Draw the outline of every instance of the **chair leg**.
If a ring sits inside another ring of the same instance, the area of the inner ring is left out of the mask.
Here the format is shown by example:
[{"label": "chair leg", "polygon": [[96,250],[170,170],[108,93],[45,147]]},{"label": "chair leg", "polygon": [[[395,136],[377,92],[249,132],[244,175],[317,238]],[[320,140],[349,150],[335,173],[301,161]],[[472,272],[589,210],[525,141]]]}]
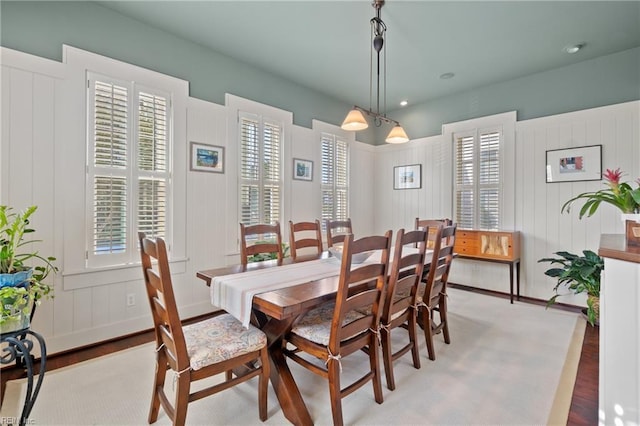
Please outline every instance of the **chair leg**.
[{"label": "chair leg", "polygon": [[423,312],[423,326],[428,353],[430,360],[436,360],[433,340],[433,336],[432,323],[431,312],[427,311],[428,312]]},{"label": "chair leg", "polygon": [[160,405],[160,393],[163,392],[167,368],[166,356],[163,350],[156,354],[156,368],[154,380],[152,396],[148,419],[148,423],[151,424],[156,422],[158,417]]},{"label": "chair leg", "polygon": [[270,374],[270,363],[268,355],[268,351],[266,347],[261,351],[261,363],[262,373],[259,377],[259,392],[258,396],[259,402],[259,417],[261,421],[267,420],[267,402],[268,386]]},{"label": "chair leg", "polygon": [[389,329],[383,328],[381,330],[382,350],[385,373],[386,378],[387,386],[389,390],[395,390],[395,384],[393,368],[393,358],[391,342],[391,334]]},{"label": "chair leg", "polygon": [[173,426],[184,426],[186,422],[187,408],[189,400],[190,384],[190,370],[183,372],[177,377],[176,384],[174,413]]},{"label": "chair leg", "polygon": [[369,346],[369,350],[370,368],[373,373],[373,377],[372,377],[375,401],[379,404],[383,404],[383,397],[380,373],[379,362],[379,358],[377,336],[372,333],[370,339]]},{"label": "chair leg", "polygon": [[446,295],[441,295],[440,308],[439,310],[440,314],[441,324],[443,324],[443,330],[444,340],[446,344],[450,344],[450,337],[448,325],[447,306],[447,299]]},{"label": "chair leg", "polygon": [[330,359],[328,363],[328,377],[330,396],[330,400],[333,418],[333,422],[334,426],[342,426],[343,422],[342,407],[341,403],[340,364],[338,360]]},{"label": "chair leg", "polygon": [[414,368],[419,369],[421,368],[419,353],[418,343],[417,338],[417,316],[414,314],[409,317],[408,324],[408,331],[410,343],[412,346],[412,355]]}]

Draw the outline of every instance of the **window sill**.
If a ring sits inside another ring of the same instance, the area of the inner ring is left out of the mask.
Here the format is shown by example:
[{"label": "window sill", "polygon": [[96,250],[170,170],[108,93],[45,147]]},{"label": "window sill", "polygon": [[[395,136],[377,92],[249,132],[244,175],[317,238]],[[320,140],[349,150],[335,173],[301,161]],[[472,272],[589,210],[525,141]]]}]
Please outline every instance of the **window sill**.
[{"label": "window sill", "polygon": [[[131,281],[142,280],[141,267],[141,262],[125,265],[121,265],[91,269],[87,269],[75,271],[62,271],[63,291],[73,290],[120,283]],[[178,258],[169,261],[172,274],[178,274],[185,273],[188,258]]]}]

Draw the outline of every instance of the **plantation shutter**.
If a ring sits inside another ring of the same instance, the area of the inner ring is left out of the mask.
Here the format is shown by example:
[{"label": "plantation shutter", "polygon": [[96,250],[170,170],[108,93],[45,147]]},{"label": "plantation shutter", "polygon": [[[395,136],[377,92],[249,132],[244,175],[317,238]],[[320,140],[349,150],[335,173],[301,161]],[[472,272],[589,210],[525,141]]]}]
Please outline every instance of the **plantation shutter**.
[{"label": "plantation shutter", "polygon": [[125,253],[127,246],[127,203],[128,199],[127,176],[129,142],[128,111],[129,93],[127,88],[111,82],[90,80],[90,99],[94,100],[90,107],[92,150],[92,162],[90,163],[92,188],[92,233],[90,250],[95,254]]},{"label": "plantation shutter", "polygon": [[239,118],[240,136],[240,221],[246,225],[252,225],[260,223],[267,223],[272,224],[280,220],[280,216],[282,200],[281,156],[282,150],[282,125],[253,114],[241,113]]},{"label": "plantation shutter", "polygon": [[455,146],[455,214],[456,222],[460,228],[495,230],[499,229],[500,219],[500,154],[501,132],[492,130],[459,134],[454,134]]},{"label": "plantation shutter", "polygon": [[346,220],[349,214],[348,211],[348,144],[336,138],[336,136],[324,132],[321,136],[321,185],[322,207],[321,215],[323,230],[324,228],[324,220]]},{"label": "plantation shutter", "polygon": [[138,103],[138,196],[137,229],[152,237],[159,237],[166,238],[168,186],[169,177],[167,160],[168,152],[168,144],[167,137],[168,133],[167,106],[168,101],[166,97],[140,91]]},{"label": "plantation shutter", "polygon": [[87,266],[94,267],[127,264],[138,260],[137,232],[141,231],[152,237],[163,237],[170,249],[170,232],[168,223],[171,187],[170,160],[170,98],[168,94],[141,87],[133,82],[117,80],[89,72],[88,81],[88,144],[87,179],[87,220],[90,225],[87,237]]},{"label": "plantation shutter", "polygon": [[496,230],[499,228],[500,209],[499,190],[500,168],[499,146],[500,146],[500,132],[491,132],[489,133],[480,133],[479,156],[479,186],[478,190],[479,194],[479,206],[478,225],[479,229]]}]

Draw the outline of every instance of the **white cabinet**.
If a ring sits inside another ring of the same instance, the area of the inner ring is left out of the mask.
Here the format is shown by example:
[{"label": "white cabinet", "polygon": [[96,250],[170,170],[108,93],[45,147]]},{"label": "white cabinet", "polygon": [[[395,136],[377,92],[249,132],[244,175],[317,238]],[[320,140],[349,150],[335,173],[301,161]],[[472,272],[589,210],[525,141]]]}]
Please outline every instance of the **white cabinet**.
[{"label": "white cabinet", "polygon": [[627,248],[624,242],[624,235],[602,235],[598,254],[603,257],[605,265],[602,280],[600,300],[599,378],[599,415],[600,425],[640,425],[640,248]]}]

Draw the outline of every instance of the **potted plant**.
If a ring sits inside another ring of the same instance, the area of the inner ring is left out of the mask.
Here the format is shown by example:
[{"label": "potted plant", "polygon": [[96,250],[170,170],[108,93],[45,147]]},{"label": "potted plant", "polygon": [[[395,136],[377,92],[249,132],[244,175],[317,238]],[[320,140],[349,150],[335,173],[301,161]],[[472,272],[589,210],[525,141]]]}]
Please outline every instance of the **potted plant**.
[{"label": "potted plant", "polygon": [[559,267],[553,267],[545,271],[545,275],[558,279],[554,290],[556,294],[549,299],[547,303],[547,307],[555,303],[558,297],[564,295],[559,293],[559,288],[564,285],[577,294],[587,292],[587,306],[586,313],[589,323],[592,325],[599,323],[599,302],[601,273],[604,268],[604,262],[602,258],[591,250],[583,250],[584,257],[564,251],[554,252],[560,258],[543,258],[537,262],[550,262],[553,266],[555,263]]},{"label": "potted plant", "polygon": [[12,208],[4,205],[0,205],[0,331],[4,333],[29,328],[31,312],[35,304],[39,304],[42,298],[51,295],[53,286],[45,282],[46,277],[52,272],[57,272],[58,268],[53,265],[54,257],[43,257],[36,251],[29,250],[32,244],[41,240],[28,240],[24,237],[36,231],[29,227],[29,220],[36,210],[38,206],[32,206],[20,212],[14,212]]},{"label": "potted plant", "polygon": [[640,178],[636,179],[635,183],[639,186],[634,189],[629,183],[619,181],[623,174],[618,167],[616,170],[607,169],[604,175],[605,184],[609,187],[600,191],[582,193],[565,202],[560,211],[570,213],[571,206],[575,201],[582,200],[586,200],[579,212],[579,220],[585,215],[592,216],[603,202],[614,206],[620,210],[623,214],[635,214],[640,213]]}]

